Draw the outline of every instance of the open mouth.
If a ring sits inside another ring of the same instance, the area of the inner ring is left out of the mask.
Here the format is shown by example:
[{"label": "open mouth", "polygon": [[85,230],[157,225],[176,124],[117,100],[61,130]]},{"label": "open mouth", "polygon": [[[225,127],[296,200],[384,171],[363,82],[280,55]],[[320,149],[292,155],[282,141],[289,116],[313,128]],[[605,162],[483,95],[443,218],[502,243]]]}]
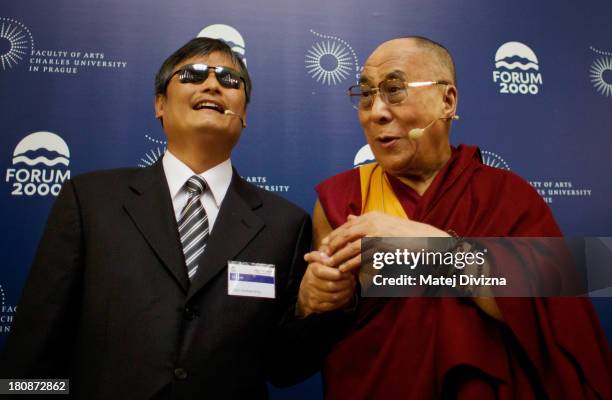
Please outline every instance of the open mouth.
[{"label": "open mouth", "polygon": [[195,110],[200,110],[207,109],[216,111],[222,114],[223,114],[225,110],[223,106],[217,103],[210,101],[202,101],[198,103],[192,108]]},{"label": "open mouth", "polygon": [[389,136],[382,136],[377,138],[377,141],[384,145],[387,144],[389,144],[399,139],[397,138],[399,137]]}]

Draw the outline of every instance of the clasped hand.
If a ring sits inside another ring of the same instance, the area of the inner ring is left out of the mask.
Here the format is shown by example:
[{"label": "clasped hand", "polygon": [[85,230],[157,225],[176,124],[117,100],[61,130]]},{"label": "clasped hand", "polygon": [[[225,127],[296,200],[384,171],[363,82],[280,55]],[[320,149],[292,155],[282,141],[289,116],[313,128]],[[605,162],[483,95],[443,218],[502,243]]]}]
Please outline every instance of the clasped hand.
[{"label": "clasped hand", "polygon": [[298,315],[304,317],[310,314],[323,312],[350,307],[354,303],[357,277],[361,263],[361,238],[366,237],[415,237],[419,238],[436,237],[449,237],[447,233],[430,225],[406,219],[396,217],[380,212],[371,212],[358,216],[350,215],[346,223],[337,228],[323,238],[318,249],[306,254],[304,258],[309,264],[301,283],[298,298]]}]

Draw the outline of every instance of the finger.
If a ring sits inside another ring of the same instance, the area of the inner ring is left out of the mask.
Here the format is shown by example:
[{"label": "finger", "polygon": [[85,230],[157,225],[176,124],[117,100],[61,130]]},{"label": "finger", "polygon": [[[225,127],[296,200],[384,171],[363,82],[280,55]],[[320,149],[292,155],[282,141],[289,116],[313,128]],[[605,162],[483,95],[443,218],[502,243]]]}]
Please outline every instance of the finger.
[{"label": "finger", "polygon": [[[332,293],[345,290],[355,284],[355,278],[353,274],[347,273],[342,274],[343,278],[338,280],[322,279],[310,272],[303,280],[301,285],[308,291],[314,293]],[[334,270],[340,274],[341,273],[334,268]]]},{"label": "finger", "polygon": [[326,254],[322,252],[318,251],[314,251],[307,253],[304,257],[305,261],[306,261],[310,263],[314,263],[329,264],[331,260],[329,256]]},{"label": "finger", "polygon": [[346,304],[351,301],[354,295],[352,290],[345,290],[345,291],[334,293],[327,293],[321,294],[321,297],[317,296],[316,300],[313,301],[313,308],[319,308],[323,304],[327,304],[336,308]]},{"label": "finger", "polygon": [[353,271],[358,271],[361,266],[361,255],[360,253],[348,261],[339,266],[339,270],[344,273],[345,273]]},{"label": "finger", "polygon": [[338,251],[344,247],[351,242],[358,240],[367,235],[365,224],[362,224],[360,220],[356,219],[356,220],[349,222],[345,225],[337,232],[335,231],[330,234],[329,249],[329,254],[332,256]]},{"label": "finger", "polygon": [[[325,246],[329,246],[329,244],[333,238],[339,235],[342,235],[345,230],[350,229],[350,228],[355,222],[353,221],[357,219],[358,218],[353,216],[355,218],[348,218],[347,217],[347,221],[335,229],[322,239],[321,244]],[[349,215],[349,217],[350,217],[353,215]]]},{"label": "finger", "polygon": [[346,290],[341,292],[335,293],[332,294],[330,302],[336,304],[340,306],[344,305],[350,301],[351,301],[354,296],[353,290],[352,289],[348,289]]},{"label": "finger", "polygon": [[343,277],[342,273],[337,269],[326,265],[317,263],[309,264],[309,267],[316,278],[324,280],[333,281],[341,280]]},{"label": "finger", "polygon": [[309,261],[313,259],[313,257],[317,257],[313,254],[317,252],[315,251],[313,251],[306,253],[303,257],[305,261],[310,262],[312,261]]},{"label": "finger", "polygon": [[344,263],[348,261],[357,255],[361,253],[361,240],[357,240],[347,244],[346,246],[336,252],[330,259],[326,264],[332,266],[337,267]]},{"label": "finger", "polygon": [[329,255],[329,249],[328,245],[321,244],[319,247],[318,251],[327,255]]},{"label": "finger", "polygon": [[347,290],[351,290],[355,284],[355,280],[353,276],[350,276],[350,278],[337,281],[319,281],[320,285],[321,284],[319,288],[316,288],[322,293],[335,293],[342,292]]}]

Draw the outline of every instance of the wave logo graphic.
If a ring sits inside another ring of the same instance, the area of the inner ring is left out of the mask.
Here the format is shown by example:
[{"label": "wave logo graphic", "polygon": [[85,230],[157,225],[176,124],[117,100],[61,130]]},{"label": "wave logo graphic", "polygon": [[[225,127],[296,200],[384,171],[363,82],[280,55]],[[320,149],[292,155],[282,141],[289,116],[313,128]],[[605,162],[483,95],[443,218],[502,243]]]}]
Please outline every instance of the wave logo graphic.
[{"label": "wave logo graphic", "polygon": [[601,56],[594,60],[590,68],[589,73],[590,79],[596,90],[605,97],[612,97],[612,52],[598,50],[591,46],[590,49],[595,53]]},{"label": "wave logo graphic", "polygon": [[518,42],[508,42],[500,46],[495,55],[495,67],[498,68],[504,67],[510,70],[519,69],[523,71],[526,71],[530,69],[539,70],[538,60],[536,55],[529,47],[522,43]]},{"label": "wave logo graphic", "polygon": [[500,93],[513,94],[529,94],[534,95],[538,93],[543,82],[539,64],[538,58],[532,49],[523,43],[513,41],[502,44],[495,53],[495,69],[493,72],[493,81],[499,85]]},{"label": "wave logo graphic", "polygon": [[481,151],[482,160],[483,164],[496,168],[503,169],[510,171],[511,170],[509,165],[502,157],[495,153],[485,150]]},{"label": "wave logo graphic", "polygon": [[23,138],[17,145],[13,153],[13,165],[23,163],[29,166],[34,166],[39,164],[43,164],[49,167],[55,166],[58,164],[69,165],[70,151],[65,141],[59,136],[50,132],[41,131],[35,132]]},{"label": "wave logo graphic", "polygon": [[335,36],[324,35],[311,30],[310,31],[313,35],[321,40],[314,44],[307,52],[305,59],[305,64],[307,72],[316,81],[329,86],[338,84],[344,81],[351,76],[357,77],[359,72],[359,68],[357,56],[352,47],[344,40]]},{"label": "wave logo graphic", "polygon": [[48,132],[34,132],[25,137],[18,143],[13,152],[13,165],[23,163],[33,167],[34,165],[43,164],[48,167],[52,167],[58,164],[62,164],[66,166],[70,163],[70,151],[65,141],[60,137],[54,133]]},{"label": "wave logo graphic", "polygon": [[10,68],[22,61],[25,56],[33,50],[34,46],[34,39],[28,28],[20,22],[10,18],[0,17],[0,64],[3,70]]},{"label": "wave logo graphic", "polygon": [[145,138],[156,145],[159,145],[156,147],[151,149],[145,153],[138,164],[139,168],[144,168],[153,165],[157,160],[163,156],[167,148],[167,141],[159,140],[155,139],[150,136],[145,134]]},{"label": "wave logo graphic", "polygon": [[223,24],[214,24],[206,27],[200,31],[197,37],[205,37],[215,39],[219,39],[225,41],[235,53],[240,56],[245,64],[247,63],[245,42],[243,37],[238,30],[231,26]]},{"label": "wave logo graphic", "polygon": [[370,163],[376,161],[370,146],[367,144],[359,149],[354,158],[353,166],[356,168],[362,165]]},{"label": "wave logo graphic", "polygon": [[68,167],[70,163],[70,151],[65,141],[57,134],[45,131],[38,131],[25,136],[14,149],[12,161],[14,168],[7,168],[4,181],[12,187],[11,196],[46,196],[50,194],[54,196],[58,195],[64,182],[70,178],[70,171]]}]

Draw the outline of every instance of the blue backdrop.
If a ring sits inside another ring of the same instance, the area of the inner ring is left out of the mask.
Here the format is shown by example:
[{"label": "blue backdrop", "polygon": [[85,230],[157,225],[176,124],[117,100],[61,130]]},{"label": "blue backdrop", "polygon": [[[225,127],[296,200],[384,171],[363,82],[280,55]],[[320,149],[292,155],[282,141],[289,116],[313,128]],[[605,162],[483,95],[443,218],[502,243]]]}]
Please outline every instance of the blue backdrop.
[{"label": "blue backdrop", "polygon": [[[79,2],[74,0],[40,1],[3,2],[0,11],[0,168],[5,176],[0,189],[0,211],[5,233],[0,248],[5,257],[0,270],[0,348],[8,332],[16,304],[54,196],[63,181],[70,176],[97,169],[151,164],[164,150],[164,134],[153,113],[153,77],[164,58],[195,35],[225,38],[244,56],[255,84],[247,124],[232,160],[245,178],[310,209],[315,199],[314,184],[370,157],[355,113],[344,94],[372,50],[384,40],[405,35],[424,35],[445,44],[451,51],[457,64],[460,121],[453,124],[452,143],[479,144],[489,164],[512,170],[531,182],[548,202],[566,235],[612,235],[611,195],[612,149],[612,2],[597,0],[582,6],[574,2],[516,0],[512,2],[429,0],[342,1],[314,0],[303,2],[273,0],[231,1],[118,1]],[[296,388],[273,392],[276,398],[316,398],[320,391],[318,377]],[[612,300],[601,298],[594,300],[608,337],[612,337]]]}]

